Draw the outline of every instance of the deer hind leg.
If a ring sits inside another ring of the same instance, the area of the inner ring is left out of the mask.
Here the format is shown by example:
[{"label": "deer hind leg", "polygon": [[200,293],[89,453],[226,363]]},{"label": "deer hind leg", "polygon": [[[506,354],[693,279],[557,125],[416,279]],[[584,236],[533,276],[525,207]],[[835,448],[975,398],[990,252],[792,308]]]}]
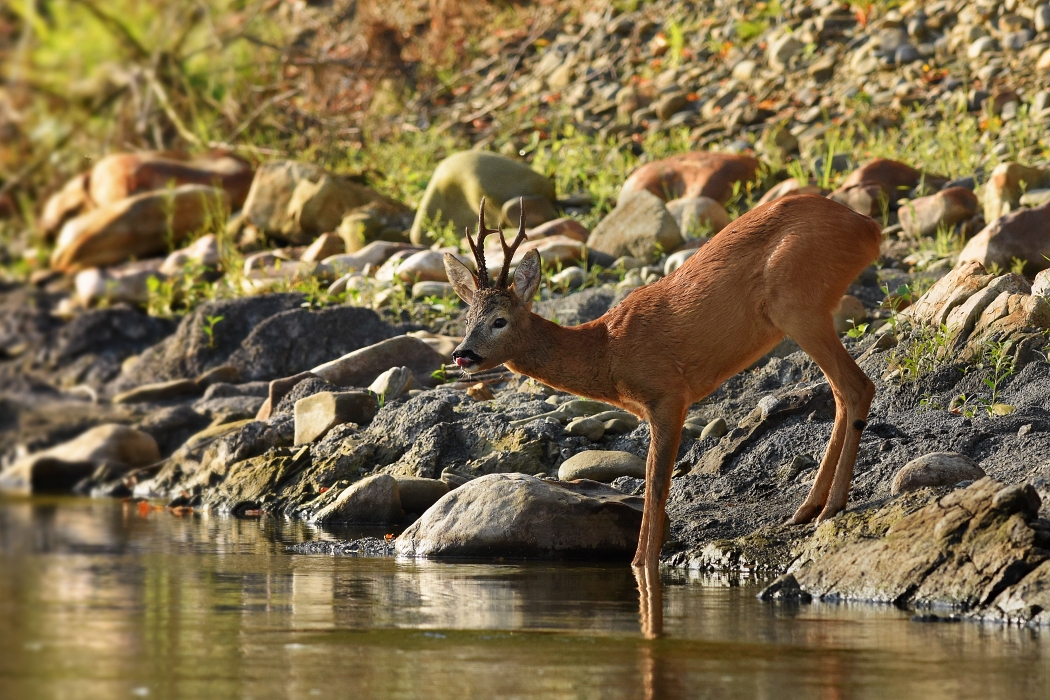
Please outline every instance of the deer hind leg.
[{"label": "deer hind leg", "polygon": [[874,393],[874,385],[857,365],[840,341],[829,318],[818,327],[814,327],[811,320],[807,327],[801,327],[788,332],[819,366],[829,381],[836,403],[835,421],[831,436],[814,484],[807,498],[790,520],[794,524],[809,522],[816,516],[818,522],[831,518],[846,506],[860,440]]},{"label": "deer hind leg", "polygon": [[633,567],[644,567],[654,570],[658,566],[660,550],[662,546],[666,503],[669,493],[672,472],[680,441],[686,410],[684,402],[668,402],[649,411],[651,437],[646,466],[646,486],[642,522],[636,553],[632,563]]}]

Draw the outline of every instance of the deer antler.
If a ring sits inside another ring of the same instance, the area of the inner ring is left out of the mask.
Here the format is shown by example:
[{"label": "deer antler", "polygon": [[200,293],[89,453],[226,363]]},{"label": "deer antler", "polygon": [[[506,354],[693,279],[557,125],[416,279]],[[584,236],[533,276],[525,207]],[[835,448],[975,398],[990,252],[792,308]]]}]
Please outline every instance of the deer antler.
[{"label": "deer antler", "polygon": [[520,215],[518,232],[512,244],[508,246],[505,240],[502,228],[499,229],[500,240],[504,255],[504,259],[502,269],[496,286],[501,289],[507,286],[509,271],[514,254],[521,243],[527,239],[525,232],[525,209],[523,196],[519,200]]},{"label": "deer antler", "polygon": [[502,231],[500,228],[494,229],[487,229],[485,225],[485,199],[484,196],[481,200],[479,219],[479,226],[476,243],[471,239],[468,227],[466,231],[466,236],[470,247],[475,258],[477,269],[477,283],[478,289],[485,289],[490,287],[490,282],[487,269],[484,252],[484,239],[490,234],[498,232],[502,238]]}]

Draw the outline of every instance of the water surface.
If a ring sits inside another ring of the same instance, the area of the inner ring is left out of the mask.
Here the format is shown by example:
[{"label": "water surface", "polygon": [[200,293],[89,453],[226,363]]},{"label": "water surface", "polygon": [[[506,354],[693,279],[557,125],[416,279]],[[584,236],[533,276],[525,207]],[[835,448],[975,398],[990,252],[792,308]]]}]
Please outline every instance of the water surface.
[{"label": "water surface", "polygon": [[180,516],[113,501],[64,498],[0,499],[0,698],[245,698],[772,698],[1050,698],[1050,635],[1031,630],[972,624],[919,624],[893,608],[841,605],[783,606],[756,601],[757,582],[663,571],[664,638],[649,642],[640,635],[636,583],[628,566],[527,563],[442,563],[287,554],[286,544],[330,536],[300,524],[191,515]]}]

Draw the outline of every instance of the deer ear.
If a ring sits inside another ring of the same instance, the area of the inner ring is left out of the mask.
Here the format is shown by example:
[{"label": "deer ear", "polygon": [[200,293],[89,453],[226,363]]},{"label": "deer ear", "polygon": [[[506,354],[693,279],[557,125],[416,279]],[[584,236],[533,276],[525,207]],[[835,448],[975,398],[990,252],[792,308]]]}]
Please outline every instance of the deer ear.
[{"label": "deer ear", "polygon": [[444,268],[456,294],[469,305],[472,300],[474,292],[477,288],[475,277],[465,265],[451,253],[445,253],[443,257]]},{"label": "deer ear", "polygon": [[513,284],[515,292],[526,306],[531,309],[532,302],[541,282],[541,259],[539,253],[534,249],[527,252],[516,268]]}]

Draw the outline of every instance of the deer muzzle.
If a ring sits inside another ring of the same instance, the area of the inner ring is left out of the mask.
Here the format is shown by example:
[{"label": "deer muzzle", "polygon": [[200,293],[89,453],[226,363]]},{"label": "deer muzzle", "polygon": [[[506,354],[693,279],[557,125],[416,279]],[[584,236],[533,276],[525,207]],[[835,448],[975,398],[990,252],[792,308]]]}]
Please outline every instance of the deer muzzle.
[{"label": "deer muzzle", "polygon": [[458,348],[452,353],[452,357],[458,367],[468,371],[473,366],[478,366],[483,362],[483,358],[473,351],[468,349],[462,349]]}]

